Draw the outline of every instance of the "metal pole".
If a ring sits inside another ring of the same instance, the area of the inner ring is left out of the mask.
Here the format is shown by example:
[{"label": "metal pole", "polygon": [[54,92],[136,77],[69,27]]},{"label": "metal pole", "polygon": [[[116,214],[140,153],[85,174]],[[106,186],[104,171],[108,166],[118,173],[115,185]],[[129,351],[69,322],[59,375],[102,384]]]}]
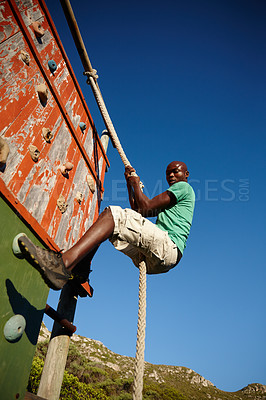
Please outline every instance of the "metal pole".
[{"label": "metal pole", "polygon": [[59,323],[61,326],[66,328],[69,332],[74,333],[76,330],[77,329],[75,325],[74,325],[64,317],[47,304],[46,305],[44,313],[47,315],[55,321]]}]

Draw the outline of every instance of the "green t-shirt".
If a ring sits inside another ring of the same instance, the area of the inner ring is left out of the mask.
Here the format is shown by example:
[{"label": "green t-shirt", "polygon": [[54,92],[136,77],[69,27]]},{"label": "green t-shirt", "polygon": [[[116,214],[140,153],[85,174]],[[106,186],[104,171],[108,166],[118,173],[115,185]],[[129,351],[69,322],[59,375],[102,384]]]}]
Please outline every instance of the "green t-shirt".
[{"label": "green t-shirt", "polygon": [[186,181],[181,181],[176,183],[169,187],[167,191],[173,193],[176,198],[176,203],[174,206],[167,208],[160,212],[159,212],[156,223],[157,226],[164,231],[167,231],[170,238],[175,243],[182,254],[184,250],[191,226],[192,222],[194,208],[195,202],[195,194],[193,189]]}]

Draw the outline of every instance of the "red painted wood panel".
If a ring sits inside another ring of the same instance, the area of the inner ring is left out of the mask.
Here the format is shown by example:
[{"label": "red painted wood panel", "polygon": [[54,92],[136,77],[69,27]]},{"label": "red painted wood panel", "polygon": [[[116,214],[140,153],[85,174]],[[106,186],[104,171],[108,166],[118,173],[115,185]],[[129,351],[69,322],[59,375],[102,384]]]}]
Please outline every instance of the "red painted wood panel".
[{"label": "red painted wood panel", "polygon": [[[102,147],[84,98],[65,53],[53,23],[44,3],[40,0],[10,0],[0,3],[0,134],[8,143],[10,150],[6,165],[0,172],[0,187],[3,195],[19,212],[42,240],[51,246],[66,249],[75,243],[97,217],[102,194],[105,171],[108,160]],[[37,86],[44,82],[48,89],[47,103],[42,104],[37,93]],[[31,26],[34,21],[41,22],[45,33],[41,38],[37,38]],[[68,177],[64,177],[58,168],[69,160],[74,166]],[[33,161],[29,152],[29,145],[35,145],[40,152],[39,161]],[[62,214],[57,205],[59,195],[63,195],[68,205],[66,211]],[[49,128],[54,136],[48,144],[42,136],[42,128]],[[85,178],[91,174],[96,184],[96,191],[92,193]],[[48,60],[55,60],[58,69],[52,73],[48,67]],[[29,54],[29,65],[25,64],[21,57],[22,50]],[[83,122],[87,125],[85,131],[80,131],[79,122]],[[79,204],[76,198],[78,192],[82,193],[82,200]]]},{"label": "red painted wood panel", "polygon": [[8,38],[18,32],[18,27],[15,21],[14,20],[12,13],[8,4],[7,1],[1,1],[0,4],[0,43],[1,43]]}]

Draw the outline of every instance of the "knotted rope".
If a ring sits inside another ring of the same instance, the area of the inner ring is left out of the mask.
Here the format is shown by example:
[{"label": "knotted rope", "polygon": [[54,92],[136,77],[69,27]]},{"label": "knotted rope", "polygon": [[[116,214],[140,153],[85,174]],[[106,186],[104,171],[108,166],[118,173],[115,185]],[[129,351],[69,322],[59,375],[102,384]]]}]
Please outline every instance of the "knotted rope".
[{"label": "knotted rope", "polygon": [[[133,400],[142,400],[143,381],[144,369],[145,334],[146,322],[146,265],[144,261],[139,263],[139,298],[138,319],[137,340],[136,347],[135,366],[133,388]],[[88,80],[91,86],[104,121],[114,144],[125,166],[131,166],[126,156],[115,130],[106,108],[100,91],[98,88],[92,75],[88,75]]]},{"label": "knotted rope", "polygon": [[[133,400],[142,400],[144,365],[145,337],[146,319],[146,265],[143,260],[139,265],[139,300],[138,319],[137,340],[136,347],[135,366],[133,388]],[[104,103],[101,93],[96,84],[93,76],[89,74],[88,76],[88,80],[92,88],[93,92],[101,113],[107,129],[118,152],[125,167],[131,165],[128,160],[123,149]]]},{"label": "knotted rope", "polygon": [[107,130],[108,130],[109,134],[112,139],[114,145],[118,152],[125,167],[127,166],[131,166],[130,162],[129,162],[123,149],[112,122],[106,107],[101,93],[98,85],[95,81],[95,79],[91,73],[92,72],[85,72],[84,74],[88,76],[87,82],[89,83],[92,89],[95,98],[104,121]]},{"label": "knotted rope", "polygon": [[[60,0],[63,9],[76,46],[85,71],[84,73],[87,77],[87,83],[89,83],[91,87],[102,116],[104,123],[125,167],[131,165],[124,152],[104,102],[97,80],[98,76],[97,71],[93,69],[91,64],[81,35],[69,0]],[[138,323],[136,353],[135,370],[133,388],[133,400],[142,400],[144,364],[145,336],[146,306],[146,265],[143,260],[139,265],[139,300]]]},{"label": "knotted rope", "polygon": [[141,400],[142,398],[143,385],[144,365],[145,336],[146,320],[146,265],[143,260],[139,265],[139,301],[138,318],[137,341],[136,345],[135,368],[134,372],[133,393],[133,400]]}]

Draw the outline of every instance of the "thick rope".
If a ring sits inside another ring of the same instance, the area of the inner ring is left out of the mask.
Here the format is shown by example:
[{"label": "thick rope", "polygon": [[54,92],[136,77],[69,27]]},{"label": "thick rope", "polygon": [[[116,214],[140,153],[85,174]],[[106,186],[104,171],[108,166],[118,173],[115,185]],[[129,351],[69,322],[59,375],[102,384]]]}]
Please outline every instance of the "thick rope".
[{"label": "thick rope", "polygon": [[[145,335],[146,321],[146,265],[143,260],[139,265],[139,303],[138,318],[137,341],[136,346],[135,367],[133,387],[133,400],[141,400],[142,398],[144,368]],[[104,103],[101,93],[92,74],[88,74],[88,79],[91,86],[104,121],[115,146],[125,166],[131,166],[125,154],[109,115]]]},{"label": "thick rope", "polygon": [[[91,64],[75,18],[74,13],[69,0],[60,0],[62,6],[80,57],[85,70],[84,74],[88,77],[87,82],[90,84],[102,116],[106,127],[125,167],[131,165],[123,149],[109,115],[102,96],[97,80],[97,71],[93,69]],[[144,359],[145,337],[146,304],[146,265],[144,261],[139,264],[139,312],[136,352],[135,373],[133,387],[133,400],[142,400],[143,377],[144,371]],[[143,186],[141,182],[139,186]]]},{"label": "thick rope", "polygon": [[[84,74],[88,76],[87,84],[90,84],[100,111],[107,129],[115,147],[116,148],[125,167],[131,165],[123,149],[114,127],[106,107],[99,87],[96,81],[98,77],[96,69],[91,72],[85,72]],[[140,187],[142,191],[144,186],[144,185],[140,181]],[[135,172],[130,175],[137,176]]]},{"label": "thick rope", "polygon": [[[135,362],[135,367],[133,387],[133,400],[141,400],[142,398],[144,368],[145,335],[146,321],[146,265],[143,260],[139,265],[139,300],[138,321],[137,338]],[[115,130],[107,110],[99,88],[95,81],[95,76],[91,73],[88,74],[88,82],[91,86],[96,100],[103,118],[106,127],[121,158],[121,159],[125,166],[132,166],[126,156]]]},{"label": "thick rope", "polygon": [[113,141],[114,145],[118,152],[124,165],[127,166],[131,166],[130,162],[128,160],[124,151],[117,135],[114,127],[106,107],[99,88],[97,84],[96,86],[95,80],[91,74],[89,74],[88,77],[88,82],[91,86],[97,103],[102,116],[106,127]]},{"label": "thick rope", "polygon": [[146,265],[143,260],[139,265],[139,304],[138,319],[137,342],[136,347],[135,366],[133,388],[133,400],[142,400],[143,381],[144,369],[144,362],[145,340],[146,316]]}]

